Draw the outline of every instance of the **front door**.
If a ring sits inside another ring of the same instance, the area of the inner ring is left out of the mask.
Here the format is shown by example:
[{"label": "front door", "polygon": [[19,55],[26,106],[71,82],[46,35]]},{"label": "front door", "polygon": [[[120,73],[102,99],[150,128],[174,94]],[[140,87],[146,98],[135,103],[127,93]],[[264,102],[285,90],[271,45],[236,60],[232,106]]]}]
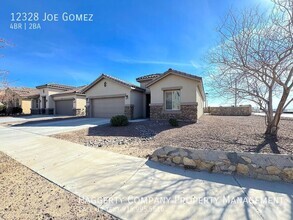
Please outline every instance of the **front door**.
[{"label": "front door", "polygon": [[46,109],[46,96],[42,97],[42,108],[45,109]]}]

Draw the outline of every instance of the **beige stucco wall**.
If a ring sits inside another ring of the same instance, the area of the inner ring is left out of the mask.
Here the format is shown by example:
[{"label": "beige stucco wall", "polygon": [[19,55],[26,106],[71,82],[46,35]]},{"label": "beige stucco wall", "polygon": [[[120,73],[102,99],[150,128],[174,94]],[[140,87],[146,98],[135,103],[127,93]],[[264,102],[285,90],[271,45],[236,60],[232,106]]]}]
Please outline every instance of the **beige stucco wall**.
[{"label": "beige stucco wall", "polygon": [[19,100],[21,101],[19,102],[23,111],[23,114],[30,114],[31,112],[31,100],[29,99],[21,99],[23,100]]},{"label": "beige stucco wall", "polygon": [[199,84],[196,88],[196,102],[198,103],[197,110],[197,117],[198,119],[203,115],[204,111],[204,99],[200,91],[199,86]]},{"label": "beige stucco wall", "polygon": [[[87,91],[85,92],[86,96],[86,98],[92,98],[102,96],[109,96],[122,95],[127,95],[128,97],[129,98],[125,99],[125,104],[130,104],[130,88],[129,88],[125,86],[121,85],[114,81],[109,79],[103,79]],[[105,88],[104,86],[104,82],[107,82],[107,86]]]},{"label": "beige stucco wall", "polygon": [[164,103],[164,92],[161,88],[176,87],[181,87],[182,85],[181,92],[181,102],[182,104],[187,103],[196,102],[196,81],[192,80],[182,77],[176,75],[170,74],[156,83],[150,86],[151,96],[151,104],[160,104]]},{"label": "beige stucco wall", "polygon": [[64,90],[61,90],[49,88],[41,88],[43,89],[38,89],[40,94],[40,108],[43,108],[42,97],[45,96],[46,96],[46,100],[48,100],[46,104],[46,108],[55,108],[55,103],[52,97],[51,96],[51,95],[56,94],[62,92],[64,92]]},{"label": "beige stucco wall", "polygon": [[144,93],[136,91],[131,91],[130,102],[130,103],[134,105],[134,111],[133,116],[135,119],[138,118],[142,118],[143,116],[143,101]]},{"label": "beige stucco wall", "polygon": [[76,109],[80,109],[84,111],[85,110],[86,102],[86,97],[84,96],[77,96],[76,99],[76,104],[75,102],[76,106],[75,105]]}]

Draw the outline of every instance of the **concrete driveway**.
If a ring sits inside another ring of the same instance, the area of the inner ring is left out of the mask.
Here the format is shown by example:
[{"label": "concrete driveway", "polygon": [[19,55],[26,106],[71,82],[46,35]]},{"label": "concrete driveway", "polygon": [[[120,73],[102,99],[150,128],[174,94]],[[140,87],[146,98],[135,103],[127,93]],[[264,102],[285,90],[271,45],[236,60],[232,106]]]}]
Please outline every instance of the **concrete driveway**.
[{"label": "concrete driveway", "polygon": [[33,133],[29,130],[21,130],[15,131],[16,127],[0,127],[0,150],[60,186],[72,192],[93,204],[123,219],[269,219],[276,219],[289,220],[293,218],[293,189],[292,184],[277,182],[270,182],[235,176],[211,174],[204,172],[187,171],[182,169],[166,166],[140,158],[133,157],[87,147],[69,142]]},{"label": "concrete driveway", "polygon": [[46,120],[62,118],[66,117],[67,116],[63,116],[47,115],[25,115],[21,116],[1,116],[0,119],[0,124],[17,123],[23,123],[33,121],[37,121]]},{"label": "concrete driveway", "polygon": [[20,124],[12,125],[11,127],[15,130],[23,131],[35,134],[44,135],[51,135],[66,132],[83,129],[84,128],[93,127],[109,123],[110,119],[104,118],[74,118],[72,119],[68,119],[64,120],[54,121],[38,122],[30,124],[31,123],[25,124]]}]

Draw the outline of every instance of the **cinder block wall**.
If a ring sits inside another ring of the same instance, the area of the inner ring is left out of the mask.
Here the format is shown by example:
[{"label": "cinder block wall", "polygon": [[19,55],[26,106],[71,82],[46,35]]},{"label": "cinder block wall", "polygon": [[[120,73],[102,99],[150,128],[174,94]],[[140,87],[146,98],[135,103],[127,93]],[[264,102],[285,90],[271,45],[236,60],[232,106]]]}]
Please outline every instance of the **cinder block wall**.
[{"label": "cinder block wall", "polygon": [[251,115],[252,111],[252,109],[251,105],[242,105],[244,106],[234,107],[209,107],[207,111],[208,112],[212,115],[227,116],[247,116]]}]

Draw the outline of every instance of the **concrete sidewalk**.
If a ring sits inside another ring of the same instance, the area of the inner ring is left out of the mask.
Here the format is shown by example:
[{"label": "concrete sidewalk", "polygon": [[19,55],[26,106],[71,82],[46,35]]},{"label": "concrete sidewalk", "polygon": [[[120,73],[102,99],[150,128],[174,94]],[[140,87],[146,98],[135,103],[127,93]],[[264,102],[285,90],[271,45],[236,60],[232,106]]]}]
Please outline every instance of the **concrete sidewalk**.
[{"label": "concrete sidewalk", "polygon": [[15,131],[14,128],[0,127],[0,150],[17,160],[48,179],[107,211],[123,219],[283,219],[293,219],[293,185],[276,182],[269,182],[238,177],[205,173],[201,172],[187,171],[162,165],[139,158],[122,155],[97,149],[89,148],[76,144],[20,130]]}]

